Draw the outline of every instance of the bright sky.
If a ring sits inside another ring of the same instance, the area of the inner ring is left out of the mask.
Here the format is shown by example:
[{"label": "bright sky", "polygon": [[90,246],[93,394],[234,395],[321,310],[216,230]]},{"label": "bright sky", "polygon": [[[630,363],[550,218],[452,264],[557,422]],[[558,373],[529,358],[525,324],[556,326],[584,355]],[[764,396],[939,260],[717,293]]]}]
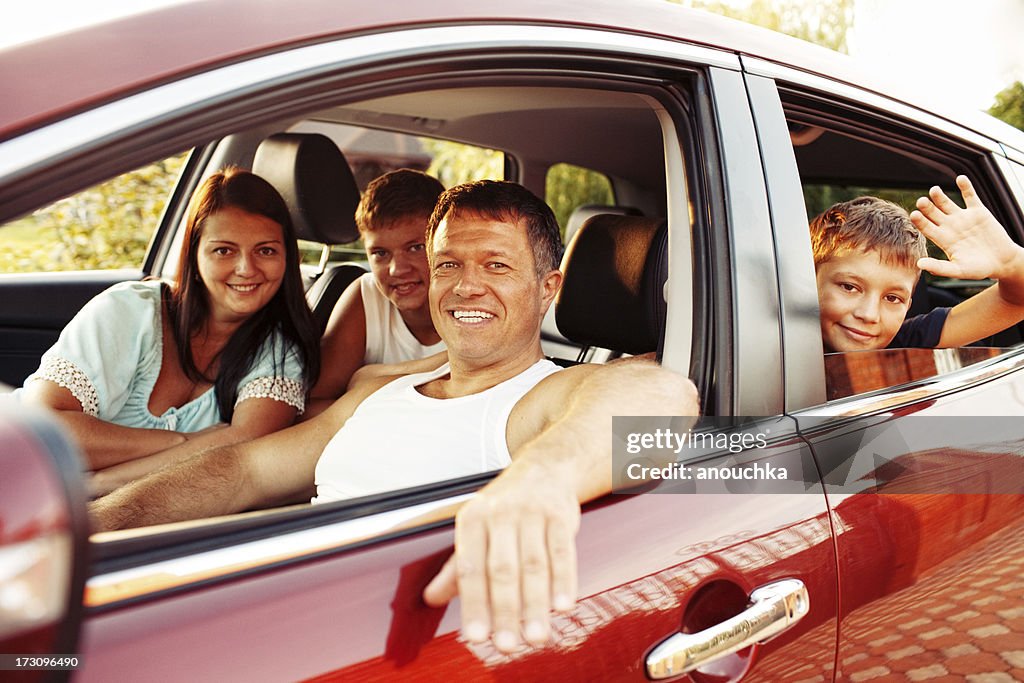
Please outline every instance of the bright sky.
[{"label": "bright sky", "polygon": [[[855,0],[855,24],[848,38],[851,53],[871,68],[878,68],[899,77],[903,74],[924,86],[935,90],[960,106],[987,109],[998,91],[1015,80],[1024,79],[1024,0]],[[0,26],[0,47],[149,8],[183,3],[190,0],[32,0],[6,4]],[[731,0],[740,5],[751,0]]]},{"label": "bright sky", "polygon": [[887,71],[897,78],[911,79],[960,105],[985,110],[993,104],[995,94],[1016,80],[1024,80],[1024,0],[856,0],[854,29],[848,36],[850,53],[869,67]]}]

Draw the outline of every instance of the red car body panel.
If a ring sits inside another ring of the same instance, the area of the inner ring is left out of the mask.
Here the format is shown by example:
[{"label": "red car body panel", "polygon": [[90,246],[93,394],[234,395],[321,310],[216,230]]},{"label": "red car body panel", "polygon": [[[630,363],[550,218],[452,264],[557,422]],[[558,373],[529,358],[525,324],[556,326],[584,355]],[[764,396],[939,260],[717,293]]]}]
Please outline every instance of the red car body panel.
[{"label": "red car body panel", "polygon": [[337,2],[333,0],[295,0],[286,4],[273,0],[214,0],[173,6],[0,51],[0,88],[5,104],[0,114],[0,140],[47,122],[153,85],[251,56],[338,37],[390,28],[490,22],[530,23],[596,27],[678,39],[717,48],[728,42],[728,49],[790,64],[813,65],[833,76],[860,83],[879,80],[879,89],[899,97],[906,90],[865,72],[840,54],[772,32],[702,12],[684,10],[657,0],[624,3],[613,0],[588,0],[584,13],[573,3],[527,0],[513,4],[499,0],[449,0],[442,4],[411,2]]},{"label": "red car body panel", "polygon": [[[75,681],[109,681],[130,671],[154,680],[250,680],[255,673],[268,680],[384,680],[396,676],[413,680],[586,680],[644,676],[643,656],[653,645],[678,631],[695,590],[714,581],[736,583],[743,598],[756,586],[789,576],[801,578],[814,596],[811,613],[796,628],[759,649],[749,681],[785,681],[793,670],[831,671],[835,640],[835,559],[827,516],[820,495],[762,496],[648,494],[613,498],[587,510],[578,540],[581,573],[580,604],[571,615],[556,617],[554,645],[504,656],[489,643],[471,646],[459,638],[457,602],[444,611],[425,608],[419,594],[450,551],[451,530],[437,530],[212,587],[95,615],[86,621],[82,651],[85,664]],[[715,599],[719,613],[705,615],[712,623],[732,615],[738,605]],[[713,520],[717,540],[708,545],[708,521]]]}]

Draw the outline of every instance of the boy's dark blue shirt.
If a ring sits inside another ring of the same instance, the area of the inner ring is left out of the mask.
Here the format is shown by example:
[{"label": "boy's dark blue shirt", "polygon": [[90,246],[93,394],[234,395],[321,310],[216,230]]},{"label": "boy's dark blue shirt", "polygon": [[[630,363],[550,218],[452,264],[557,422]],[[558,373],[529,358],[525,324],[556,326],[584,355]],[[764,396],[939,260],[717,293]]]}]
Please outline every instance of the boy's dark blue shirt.
[{"label": "boy's dark blue shirt", "polygon": [[938,347],[944,324],[951,308],[943,307],[905,320],[897,334],[886,348],[934,348]]}]

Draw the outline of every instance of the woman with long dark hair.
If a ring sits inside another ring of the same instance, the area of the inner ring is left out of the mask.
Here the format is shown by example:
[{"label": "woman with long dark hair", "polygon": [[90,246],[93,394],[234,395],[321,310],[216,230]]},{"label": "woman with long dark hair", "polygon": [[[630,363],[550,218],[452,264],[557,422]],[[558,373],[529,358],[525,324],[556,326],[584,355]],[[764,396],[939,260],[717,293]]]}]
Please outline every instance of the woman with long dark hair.
[{"label": "woman with long dark hair", "polygon": [[176,278],[172,285],[155,280],[119,283],[94,298],[72,320],[20,392],[24,399],[56,410],[84,450],[95,476],[92,483],[99,494],[163,465],[210,447],[248,440],[293,424],[319,372],[319,331],[304,299],[297,243],[287,206],[274,188],[261,177],[232,167],[210,176],[192,198]]}]

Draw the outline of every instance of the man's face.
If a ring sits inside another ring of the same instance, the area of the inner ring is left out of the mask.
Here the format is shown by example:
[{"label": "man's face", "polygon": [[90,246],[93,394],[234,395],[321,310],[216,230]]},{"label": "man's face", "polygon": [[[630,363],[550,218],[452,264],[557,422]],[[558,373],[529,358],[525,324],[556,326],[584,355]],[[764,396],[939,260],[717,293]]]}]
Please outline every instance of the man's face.
[{"label": "man's face", "polygon": [[525,226],[463,213],[443,218],[434,235],[431,258],[430,310],[435,327],[447,346],[452,357],[479,367],[512,361],[532,355],[535,361],[540,351],[539,334],[541,321],[561,282],[561,273],[556,270],[539,279],[535,269],[534,261]]},{"label": "man's face", "polygon": [[858,249],[833,258],[819,265],[817,271],[817,282],[823,340],[826,351],[835,352],[880,349],[885,348],[896,335],[906,316],[919,273],[919,269],[884,262],[877,251]]},{"label": "man's face", "polygon": [[367,231],[362,235],[371,270],[379,289],[401,312],[423,308],[427,305],[429,273],[424,243],[427,216],[409,216],[381,229]]}]

